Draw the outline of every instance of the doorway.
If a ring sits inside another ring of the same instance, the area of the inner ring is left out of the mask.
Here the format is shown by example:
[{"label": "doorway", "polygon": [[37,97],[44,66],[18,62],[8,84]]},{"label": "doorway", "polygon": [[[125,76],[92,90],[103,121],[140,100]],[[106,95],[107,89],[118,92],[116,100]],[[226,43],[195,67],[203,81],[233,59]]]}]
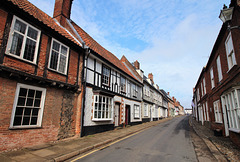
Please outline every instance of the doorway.
[{"label": "doorway", "polygon": [[115,108],[114,112],[115,116],[114,117],[115,123],[115,127],[118,127],[120,123],[119,117],[120,115],[120,103],[115,103]]},{"label": "doorway", "polygon": [[125,125],[129,125],[130,123],[130,105],[126,105],[125,110]]}]

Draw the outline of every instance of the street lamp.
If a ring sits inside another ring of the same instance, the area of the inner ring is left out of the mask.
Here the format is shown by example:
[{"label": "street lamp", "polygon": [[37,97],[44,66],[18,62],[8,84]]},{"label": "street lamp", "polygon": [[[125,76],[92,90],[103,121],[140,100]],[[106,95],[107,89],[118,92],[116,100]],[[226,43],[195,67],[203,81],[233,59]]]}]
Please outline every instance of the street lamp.
[{"label": "street lamp", "polygon": [[224,6],[220,13],[219,17],[222,21],[224,23],[231,20],[232,18],[233,11],[233,7],[229,8],[228,9],[226,5],[224,5]]}]

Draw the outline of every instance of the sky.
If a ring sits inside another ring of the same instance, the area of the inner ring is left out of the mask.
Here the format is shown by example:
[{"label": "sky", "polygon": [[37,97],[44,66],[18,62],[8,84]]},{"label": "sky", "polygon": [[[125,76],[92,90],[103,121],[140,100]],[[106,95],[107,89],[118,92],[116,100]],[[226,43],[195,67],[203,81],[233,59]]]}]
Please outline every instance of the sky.
[{"label": "sky", "polygon": [[[130,62],[139,61],[141,68],[147,77],[149,73],[153,73],[154,82],[158,84],[160,88],[165,90],[166,92],[170,92],[170,96],[174,96],[185,108],[190,108],[194,88],[202,69],[206,64],[211,53],[212,49],[221,27],[222,23],[218,17],[224,4],[229,5],[231,0],[74,0],[72,6],[71,15],[71,19],[82,28],[101,45],[120,59],[124,54]],[[52,16],[53,14],[55,0],[28,0],[49,15]]]}]

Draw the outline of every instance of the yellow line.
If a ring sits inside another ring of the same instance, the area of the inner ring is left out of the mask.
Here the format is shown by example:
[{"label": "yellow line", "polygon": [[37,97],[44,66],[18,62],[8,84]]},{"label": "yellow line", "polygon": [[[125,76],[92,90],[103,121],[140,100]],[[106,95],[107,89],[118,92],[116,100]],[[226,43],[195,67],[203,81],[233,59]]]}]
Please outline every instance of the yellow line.
[{"label": "yellow line", "polygon": [[107,145],[97,149],[90,152],[75,159],[70,162],[74,162],[83,158],[93,153],[103,149],[112,145],[125,139],[135,135],[143,131],[143,130],[140,131],[135,133],[120,139],[109,144],[107,144]]}]

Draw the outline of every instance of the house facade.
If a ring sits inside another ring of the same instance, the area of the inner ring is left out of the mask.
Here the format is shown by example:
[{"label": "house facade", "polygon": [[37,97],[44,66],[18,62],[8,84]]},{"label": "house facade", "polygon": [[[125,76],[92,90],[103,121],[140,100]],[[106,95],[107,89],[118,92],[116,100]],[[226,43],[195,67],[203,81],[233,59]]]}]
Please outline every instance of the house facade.
[{"label": "house facade", "polygon": [[239,118],[240,111],[239,106],[240,104],[239,99],[240,67],[239,69],[240,61],[240,52],[239,48],[240,40],[240,32],[239,28],[240,24],[240,2],[237,0],[232,0],[228,8],[225,7],[221,12],[227,11],[231,11],[227,13],[232,13],[229,19],[223,23],[207,64],[203,69],[200,75],[194,90],[193,106],[194,112],[196,119],[202,122],[202,124],[209,123],[209,126],[212,130],[220,132],[223,136],[228,136],[240,147],[240,116]]},{"label": "house facade", "polygon": [[0,99],[0,139],[1,151],[35,145],[70,137],[80,134],[80,115],[82,84],[81,75],[82,75],[84,51],[81,43],[68,33],[66,28],[26,0],[16,1],[18,0],[1,0],[0,13],[1,18],[0,25]]}]

